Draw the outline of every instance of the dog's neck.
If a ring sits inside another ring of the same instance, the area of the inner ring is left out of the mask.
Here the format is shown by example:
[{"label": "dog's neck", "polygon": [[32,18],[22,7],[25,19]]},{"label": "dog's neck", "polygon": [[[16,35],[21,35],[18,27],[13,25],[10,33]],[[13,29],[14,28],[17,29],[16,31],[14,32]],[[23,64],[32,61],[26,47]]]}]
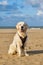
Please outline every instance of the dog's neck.
[{"label": "dog's neck", "polygon": [[25,33],[23,32],[18,32],[20,31],[16,32],[20,35],[18,36],[22,36],[20,37],[25,38],[27,35],[25,31]]}]

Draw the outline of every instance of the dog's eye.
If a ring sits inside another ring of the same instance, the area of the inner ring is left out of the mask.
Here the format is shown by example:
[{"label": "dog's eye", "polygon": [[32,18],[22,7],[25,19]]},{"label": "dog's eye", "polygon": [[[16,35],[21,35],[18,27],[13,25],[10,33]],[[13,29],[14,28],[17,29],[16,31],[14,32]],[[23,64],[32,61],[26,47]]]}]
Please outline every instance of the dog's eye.
[{"label": "dog's eye", "polygon": [[21,24],[18,25],[21,26]]},{"label": "dog's eye", "polygon": [[24,26],[26,26],[25,23]]}]

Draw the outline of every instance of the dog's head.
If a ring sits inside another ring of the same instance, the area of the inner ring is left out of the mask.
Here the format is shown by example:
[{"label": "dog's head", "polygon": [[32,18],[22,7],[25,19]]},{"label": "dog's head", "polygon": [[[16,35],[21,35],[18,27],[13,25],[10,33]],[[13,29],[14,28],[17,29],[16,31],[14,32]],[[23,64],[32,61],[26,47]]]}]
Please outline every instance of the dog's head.
[{"label": "dog's head", "polygon": [[21,32],[26,32],[27,28],[28,28],[28,25],[27,24],[23,22],[19,22],[16,26],[17,30]]}]

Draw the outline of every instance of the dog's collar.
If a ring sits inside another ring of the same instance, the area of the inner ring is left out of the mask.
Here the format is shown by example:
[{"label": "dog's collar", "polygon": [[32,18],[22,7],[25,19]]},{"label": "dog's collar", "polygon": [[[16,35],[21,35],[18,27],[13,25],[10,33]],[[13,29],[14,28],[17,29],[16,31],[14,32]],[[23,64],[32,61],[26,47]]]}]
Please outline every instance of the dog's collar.
[{"label": "dog's collar", "polygon": [[23,45],[22,46],[23,50],[24,49],[24,45],[26,41],[27,37],[27,35],[23,38],[18,34],[21,40]]}]

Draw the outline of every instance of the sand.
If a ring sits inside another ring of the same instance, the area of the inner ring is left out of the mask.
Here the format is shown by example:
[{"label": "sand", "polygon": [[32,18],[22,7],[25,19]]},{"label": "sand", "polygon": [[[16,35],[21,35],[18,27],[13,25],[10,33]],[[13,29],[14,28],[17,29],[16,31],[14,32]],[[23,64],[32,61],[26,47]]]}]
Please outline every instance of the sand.
[{"label": "sand", "polygon": [[29,41],[27,47],[29,56],[28,57],[24,56],[25,57],[19,57],[16,55],[8,55],[8,49],[10,44],[12,43],[13,37],[15,35],[16,31],[15,29],[0,29],[0,65],[43,65],[43,29],[30,29],[28,33],[29,39]]}]

